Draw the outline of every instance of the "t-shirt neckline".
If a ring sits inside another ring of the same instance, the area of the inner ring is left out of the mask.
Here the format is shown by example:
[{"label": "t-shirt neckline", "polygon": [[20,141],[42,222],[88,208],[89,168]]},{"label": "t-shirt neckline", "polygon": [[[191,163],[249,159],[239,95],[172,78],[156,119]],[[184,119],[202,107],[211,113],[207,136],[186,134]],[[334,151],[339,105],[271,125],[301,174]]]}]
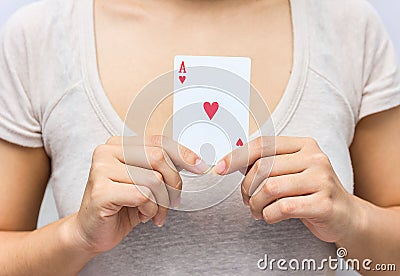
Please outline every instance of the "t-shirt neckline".
[{"label": "t-shirt neckline", "polygon": [[[135,135],[135,132],[127,127],[119,116],[109,100],[102,85],[98,69],[94,19],[94,0],[85,0],[78,2],[83,6],[80,6],[78,19],[82,28],[79,36],[80,44],[80,56],[82,67],[82,75],[86,93],[97,116],[107,130],[112,136],[127,135]],[[274,127],[274,133],[278,136],[290,121],[300,101],[305,85],[309,60],[308,27],[306,16],[306,0],[290,0],[293,38],[293,61],[291,74],[286,88],[277,106],[268,121],[261,126],[261,130],[271,124],[271,120]],[[254,136],[254,133],[249,136]]]}]

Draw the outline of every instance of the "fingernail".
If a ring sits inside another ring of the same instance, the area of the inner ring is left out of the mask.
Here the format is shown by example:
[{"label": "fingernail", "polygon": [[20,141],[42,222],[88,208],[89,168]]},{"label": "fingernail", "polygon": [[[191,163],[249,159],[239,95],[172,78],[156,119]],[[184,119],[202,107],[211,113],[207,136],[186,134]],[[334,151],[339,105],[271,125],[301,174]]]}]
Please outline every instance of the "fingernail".
[{"label": "fingernail", "polygon": [[226,168],[226,163],[223,159],[221,162],[220,160],[214,168],[214,169],[217,174],[223,174]]},{"label": "fingernail", "polygon": [[197,160],[196,158],[195,167],[202,173],[206,172],[209,168],[209,167],[202,159],[198,158]]},{"label": "fingernail", "polygon": [[175,189],[181,189],[182,185],[182,181],[179,181],[177,185],[176,184]]},{"label": "fingernail", "polygon": [[162,219],[158,222],[156,224],[158,227],[162,227],[165,223],[165,218]]}]

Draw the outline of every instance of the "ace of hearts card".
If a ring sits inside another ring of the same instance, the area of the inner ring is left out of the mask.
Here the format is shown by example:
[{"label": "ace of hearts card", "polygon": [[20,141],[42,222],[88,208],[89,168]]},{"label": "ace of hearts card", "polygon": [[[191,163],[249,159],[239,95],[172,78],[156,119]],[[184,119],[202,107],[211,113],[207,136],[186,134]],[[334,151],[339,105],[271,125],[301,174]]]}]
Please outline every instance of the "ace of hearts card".
[{"label": "ace of hearts card", "polygon": [[236,148],[241,147],[249,141],[250,88],[251,59],[246,57],[197,56],[175,56],[174,64],[173,124],[173,139],[197,153],[208,165],[214,165],[224,156]]}]

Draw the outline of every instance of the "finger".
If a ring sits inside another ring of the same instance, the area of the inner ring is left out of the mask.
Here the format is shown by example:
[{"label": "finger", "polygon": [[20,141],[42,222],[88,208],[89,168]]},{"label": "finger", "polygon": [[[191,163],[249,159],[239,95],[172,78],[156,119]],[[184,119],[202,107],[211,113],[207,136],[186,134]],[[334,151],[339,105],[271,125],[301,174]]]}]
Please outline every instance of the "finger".
[{"label": "finger", "polygon": [[[157,214],[154,216],[153,221],[157,226],[162,226],[164,223],[167,216],[168,210],[169,205],[170,207],[170,194],[163,180],[162,176],[158,172],[137,167],[132,167],[132,166],[128,168],[133,180],[136,183],[140,186],[144,186],[152,191],[153,196],[154,195],[155,201],[159,206]],[[179,194],[172,194],[175,198],[181,195]]]},{"label": "finger", "polygon": [[[155,201],[155,197],[150,191],[149,202],[146,202],[146,204],[141,205],[137,207],[139,212],[139,217],[143,218],[142,222],[146,221],[154,217],[158,214],[160,207],[158,207]],[[146,187],[138,185],[134,185],[138,191],[144,195],[144,196],[148,196],[149,192],[148,191],[149,189]],[[153,207],[156,206],[156,208]]]},{"label": "finger", "polygon": [[150,147],[159,147],[165,150],[168,155],[178,170],[184,169],[193,173],[200,174],[207,172],[210,168],[198,155],[188,148],[178,143],[172,139],[161,135],[156,135],[152,136],[140,137],[135,136],[119,137],[112,137],[106,142],[114,145],[119,145],[123,143],[125,147],[128,146],[138,146],[142,145]]},{"label": "finger", "polygon": [[111,145],[122,145],[123,143],[123,137],[121,136],[111,136],[106,142],[106,144]]},{"label": "finger", "polygon": [[132,229],[133,228],[135,227],[141,222],[143,223],[145,220],[143,215],[139,212],[138,208],[129,207],[125,207],[127,208],[127,212],[129,217],[129,221]]},{"label": "finger", "polygon": [[[182,182],[179,174],[175,166],[175,161],[170,158],[170,155],[160,147],[138,146],[125,146],[125,151],[121,150],[123,148],[116,145],[109,145],[110,150],[115,158],[117,158],[121,162],[133,166],[138,166],[143,168],[156,170],[163,175],[164,180],[166,184],[175,189],[180,189]],[[186,156],[194,154],[193,152],[188,149],[184,149],[182,147],[181,152],[183,152],[186,150],[191,151],[184,154]],[[194,167],[202,167],[203,162],[199,163]],[[197,173],[204,170],[197,169]],[[192,173],[196,171],[192,169]]]},{"label": "finger", "polygon": [[146,137],[146,145],[156,146],[164,149],[173,163],[179,170],[184,169],[190,172],[198,174],[202,174],[208,171],[210,168],[197,154],[188,148],[165,136],[156,135],[154,136]]},{"label": "finger", "polygon": [[107,140],[106,144],[113,145],[136,145],[138,146],[143,145],[147,145],[151,146],[151,144],[147,138],[147,141],[145,136],[112,136]]},{"label": "finger", "polygon": [[[100,173],[109,179],[115,182],[131,184],[136,184],[133,180],[128,170],[129,165],[126,165],[122,163],[118,160],[114,158],[104,163],[97,164],[92,164],[92,170],[101,170],[101,172]],[[141,168],[137,167],[139,168],[137,169],[143,169]]]},{"label": "finger", "polygon": [[[171,204],[175,206],[180,196],[180,191],[182,187],[182,180],[177,170],[167,154],[160,147],[145,147],[143,152],[143,147],[133,147],[129,150],[129,154],[124,155],[126,162],[131,164],[135,161],[134,165],[157,171],[158,175],[153,173],[150,175],[151,179],[137,179],[144,185],[147,183],[153,184],[152,190],[155,189],[159,190],[165,188],[168,195],[168,202],[164,197],[162,201],[158,201],[159,205],[170,208]],[[127,168],[129,169],[131,176],[135,174],[135,170],[132,166]],[[161,200],[158,196],[156,200]],[[143,176],[141,173],[137,176]],[[164,187],[166,183],[167,187]]]},{"label": "finger", "polygon": [[301,173],[293,174],[271,177],[267,179],[262,183],[260,188],[249,200],[249,206],[254,218],[258,219],[262,219],[262,210],[273,202],[277,200],[289,197],[300,196],[306,195],[318,192],[319,190],[318,184],[312,181],[309,181],[309,178],[306,173]]},{"label": "finger", "polygon": [[[150,217],[146,212],[142,212],[141,208],[145,208],[149,205],[144,205],[144,207],[139,208],[142,214],[143,215],[138,215],[142,222],[146,221],[154,217],[153,222],[160,227],[164,222],[167,216],[168,211],[167,207],[171,205],[170,198],[171,193],[173,203],[179,202],[180,192],[168,191],[162,177],[158,172],[138,167],[124,165],[117,161],[113,165],[109,164],[106,171],[107,177],[115,182],[127,184],[132,184],[139,185],[136,187],[141,187],[143,186],[150,190],[152,194],[151,200],[156,204],[160,205],[155,216],[153,213]],[[145,189],[142,195],[147,196]]]},{"label": "finger", "polygon": [[150,189],[155,197],[155,201],[160,205],[165,207],[169,207],[169,197],[167,189],[162,177],[158,172],[137,167],[130,166],[128,169],[133,181],[137,185],[144,186]]},{"label": "finger", "polygon": [[[133,181],[141,186],[144,186],[150,189],[154,195],[156,202],[159,206],[157,214],[154,216],[153,221],[157,226],[161,226],[165,224],[164,223],[168,213],[168,207],[172,205],[177,204],[175,202],[179,201],[180,195],[180,190],[170,189],[164,183],[162,175],[157,172],[141,168],[135,167],[129,167],[130,174],[132,177]],[[182,189],[182,186],[178,187]]]},{"label": "finger", "polygon": [[[202,173],[210,167],[204,164],[194,152],[183,146],[178,144],[172,140],[162,136],[154,136],[150,137],[146,137],[145,142],[148,145],[158,145],[156,146],[131,146],[134,144],[140,143],[140,137],[113,137],[109,139],[108,143],[112,144],[113,143],[117,144],[124,138],[128,139],[128,145],[125,146],[125,152],[123,152],[121,148],[114,144],[114,155],[119,161],[132,166],[139,166],[144,168],[157,170],[163,177],[164,182],[169,186],[168,192],[170,196],[170,203],[174,206],[179,205],[180,191],[182,185],[182,181],[178,172],[174,164],[181,164],[182,167],[197,173]],[[186,161],[191,159],[195,164],[195,170],[186,166]],[[164,206],[170,206],[168,205],[161,204]],[[176,160],[171,160],[173,158]]]},{"label": "finger", "polygon": [[265,157],[276,155],[295,153],[301,150],[309,142],[308,138],[263,136],[255,139],[251,141],[247,144],[233,151],[220,160],[213,170],[218,174],[228,174],[249,166],[259,159]]},{"label": "finger", "polygon": [[[128,153],[124,158],[121,147],[112,145],[102,147],[111,152],[115,159],[114,164],[110,165],[110,160],[100,160],[99,164],[105,164],[109,177],[115,181],[132,183],[148,187],[154,195],[155,201],[160,207],[157,214],[153,220],[156,225],[161,226],[164,222],[167,215],[168,209],[172,204],[175,208],[179,204],[180,198],[180,191],[182,187],[182,181],[174,166],[167,155],[158,147],[128,146]],[[110,170],[110,166],[113,166],[114,170]],[[127,165],[123,165],[122,162],[126,162]],[[101,155],[104,156],[111,156],[109,155]]]},{"label": "finger", "polygon": [[[132,167],[138,167],[150,170],[154,170],[162,175],[162,181],[171,187],[175,189],[181,189],[181,178],[174,165],[167,154],[159,147],[135,146],[128,146],[126,148],[125,157],[122,151],[118,147],[114,147],[113,154],[119,161],[124,163],[128,166],[128,170],[131,170]],[[130,175],[132,176],[132,172]]]},{"label": "finger", "polygon": [[152,219],[153,222],[156,226],[161,227],[164,225],[168,212],[168,208],[166,208],[162,206],[157,205],[158,207],[156,214],[152,216],[144,215],[143,218],[144,221],[141,222],[146,222],[150,219]]},{"label": "finger", "polygon": [[[148,212],[149,210],[143,209],[148,207],[146,205],[138,207],[139,211],[144,215],[146,221],[147,220],[151,218],[152,218],[155,225],[159,226],[159,227],[163,226],[168,214],[168,208],[164,207],[167,205],[161,205],[159,204],[157,211],[155,214],[149,215]],[[144,195],[149,188],[149,187],[141,185],[137,185],[139,191],[144,193]],[[154,197],[149,199],[154,202],[153,203],[157,202],[154,195]],[[168,196],[166,200],[168,201]]]},{"label": "finger", "polygon": [[263,209],[263,217],[266,222],[271,224],[275,223],[292,218],[309,218],[318,217],[320,212],[319,207],[322,197],[317,193],[312,194],[304,196],[290,197],[283,198],[269,205]]},{"label": "finger", "polygon": [[262,182],[269,177],[290,174],[299,173],[303,171],[307,168],[307,164],[304,161],[300,152],[295,152],[297,153],[279,155],[275,156],[265,157],[257,160],[246,175],[242,182],[242,186],[243,195],[249,197],[255,192]]},{"label": "finger", "polygon": [[167,207],[170,205],[170,193],[174,198],[175,202],[180,194],[181,185],[178,186],[177,192],[172,189],[167,189],[161,174],[155,171],[139,167],[132,166],[123,164],[116,160],[114,164],[108,164],[106,170],[104,170],[105,176],[115,182],[130,184],[135,184],[148,187],[152,192],[155,198],[155,202],[162,206]]},{"label": "finger", "polygon": [[[149,218],[138,211],[138,209],[136,209],[138,218],[140,222],[144,223],[148,222],[151,218]],[[133,209],[132,207],[131,209]]]},{"label": "finger", "polygon": [[109,188],[108,186],[107,191],[104,195],[100,200],[100,206],[107,209],[110,209],[110,204],[114,206],[120,206],[114,210],[117,212],[124,206],[129,207],[140,207],[144,215],[152,217],[156,213],[158,208],[154,201],[154,196],[148,188],[144,187],[139,190],[137,186],[131,184],[111,182]]}]

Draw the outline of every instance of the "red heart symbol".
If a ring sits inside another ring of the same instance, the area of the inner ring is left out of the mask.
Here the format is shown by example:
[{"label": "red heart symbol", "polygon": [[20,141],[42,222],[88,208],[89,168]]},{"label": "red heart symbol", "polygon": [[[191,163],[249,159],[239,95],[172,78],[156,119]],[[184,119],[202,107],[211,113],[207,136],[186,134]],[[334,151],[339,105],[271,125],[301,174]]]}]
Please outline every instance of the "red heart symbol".
[{"label": "red heart symbol", "polygon": [[205,111],[210,119],[211,121],[212,119],[216,113],[219,107],[219,104],[217,102],[213,102],[211,105],[209,102],[205,102],[203,105]]},{"label": "red heart symbol", "polygon": [[186,78],[186,76],[179,76],[179,79],[182,84],[185,82]]},{"label": "red heart symbol", "polygon": [[239,138],[237,142],[236,141],[236,146],[238,146],[242,147],[243,145],[243,141]]}]

